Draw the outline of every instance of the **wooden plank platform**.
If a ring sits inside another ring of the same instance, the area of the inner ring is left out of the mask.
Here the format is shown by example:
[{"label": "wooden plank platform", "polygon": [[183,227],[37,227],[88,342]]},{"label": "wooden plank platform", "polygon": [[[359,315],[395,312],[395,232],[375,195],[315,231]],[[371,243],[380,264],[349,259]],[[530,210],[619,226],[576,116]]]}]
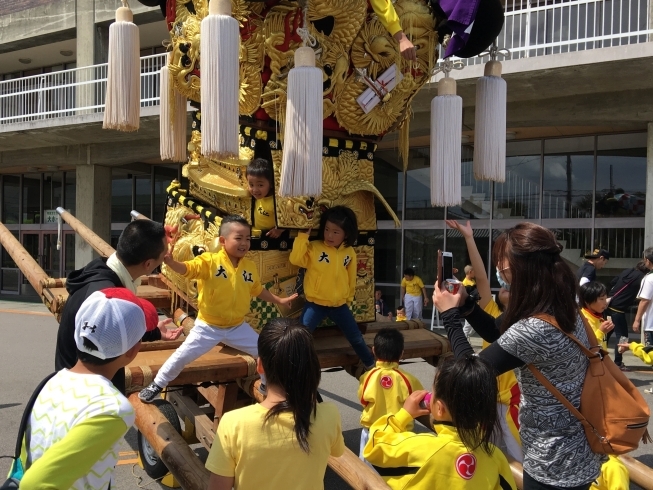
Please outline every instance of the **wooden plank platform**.
[{"label": "wooden plank platform", "polygon": [[[247,376],[247,363],[238,350],[219,345],[195,361],[186,366],[180,375],[170,385],[180,385],[204,382],[226,382]],[[428,358],[440,355],[449,350],[448,341],[444,337],[422,328],[403,330],[405,341],[405,351],[404,358]],[[359,359],[344,336],[327,336],[315,338],[315,345],[322,368],[355,365]],[[143,385],[143,368],[155,375],[177,346],[179,342],[156,342],[162,348],[155,350],[142,350],[128,366],[131,376],[131,386],[138,387]],[[368,346],[373,346],[375,331],[369,331],[363,337]]]},{"label": "wooden plank platform", "polygon": [[[138,296],[151,302],[156,308],[167,309],[170,307],[171,292],[167,289],[163,289],[149,284],[139,285],[137,292]],[[59,302],[61,307],[64,304],[68,297],[68,293],[65,287],[58,287],[56,288],[44,288],[44,295],[51,301],[55,299]]]}]

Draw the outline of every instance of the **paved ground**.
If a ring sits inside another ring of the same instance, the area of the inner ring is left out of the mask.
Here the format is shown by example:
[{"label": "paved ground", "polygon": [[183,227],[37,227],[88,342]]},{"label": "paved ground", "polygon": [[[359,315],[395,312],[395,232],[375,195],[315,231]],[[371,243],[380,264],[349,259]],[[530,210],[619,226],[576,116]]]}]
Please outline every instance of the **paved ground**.
[{"label": "paved ground", "polygon": [[[53,369],[57,325],[54,319],[41,304],[0,301],[0,371],[3,375],[0,384],[0,455],[12,454],[18,424],[26,401],[37,383]],[[339,405],[346,444],[354,453],[358,451],[360,429],[358,423],[361,409],[356,399],[357,381],[342,371],[324,372],[320,390],[324,398]],[[137,455],[136,431],[131,430],[122,441],[121,456],[116,476],[115,489],[120,490],[137,489],[141,485],[149,489],[166,488],[150,480],[135,462]],[[642,392],[645,387],[653,387],[653,370],[628,353],[625,357],[625,363],[637,369],[628,376]],[[433,368],[420,359],[404,363],[404,368],[418,377],[425,386],[430,386],[434,373]],[[342,490],[350,488],[328,469],[324,487],[328,490]],[[653,450],[644,445],[632,455],[653,468]],[[0,458],[0,475],[5,475],[9,466],[9,460]],[[653,395],[645,394],[648,404],[653,407]],[[653,434],[653,420],[648,427]],[[480,339],[475,339],[475,344],[480,345]],[[640,489],[633,484],[630,489]]]}]

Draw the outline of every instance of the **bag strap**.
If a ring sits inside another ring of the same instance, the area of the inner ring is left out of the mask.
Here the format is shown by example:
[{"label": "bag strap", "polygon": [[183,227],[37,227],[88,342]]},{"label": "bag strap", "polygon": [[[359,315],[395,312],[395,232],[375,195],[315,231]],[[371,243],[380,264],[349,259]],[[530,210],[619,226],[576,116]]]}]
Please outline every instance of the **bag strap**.
[{"label": "bag strap", "polygon": [[624,290],[631,284],[636,280],[634,278],[633,280],[627,283],[618,291],[611,297],[611,300],[615,298]]},{"label": "bag strap", "polygon": [[[576,343],[585,356],[589,359],[596,357],[602,358],[601,347],[600,345],[592,346],[588,348],[575,336],[561,329],[554,316],[546,313],[541,313],[531,316],[533,317],[545,321],[553,326],[575,343]],[[590,342],[595,336],[592,330],[583,314],[580,314],[581,319],[585,328],[587,337]],[[594,352],[590,349],[594,349],[597,348],[598,352]]]},{"label": "bag strap", "polygon": [[[527,367],[536,379],[564,406],[579,420],[584,427],[589,428],[595,432],[597,436],[601,437],[593,426],[571,402],[532,364],[528,364]],[[601,352],[595,353],[589,349],[573,335],[563,331],[558,324],[554,316],[544,313],[534,315],[532,316],[550,324],[559,330],[578,345],[588,359],[602,356]],[[581,318],[585,327],[588,339],[592,338],[593,334],[584,316],[581,314]]]},{"label": "bag strap", "polygon": [[[25,435],[26,430],[32,411],[34,405],[38,396],[47,382],[58,373],[54,372],[44,378],[35,389],[26,405],[20,422],[18,436],[15,449],[15,459],[19,459],[21,452],[23,439]],[[26,447],[29,446],[26,440]]]}]

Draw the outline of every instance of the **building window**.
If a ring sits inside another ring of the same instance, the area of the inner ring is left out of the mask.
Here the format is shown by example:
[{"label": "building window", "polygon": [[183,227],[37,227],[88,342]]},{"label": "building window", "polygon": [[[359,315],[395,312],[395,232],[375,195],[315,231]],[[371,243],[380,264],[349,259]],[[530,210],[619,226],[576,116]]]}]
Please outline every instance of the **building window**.
[{"label": "building window", "polygon": [[646,187],[646,134],[636,134],[601,136],[598,140],[596,192],[596,217],[643,217],[645,213]]},{"label": "building window", "polygon": [[545,142],[542,218],[546,219],[591,218],[592,214],[594,179],[594,137],[549,140]]},{"label": "building window", "polygon": [[75,215],[76,213],[76,174],[75,170],[70,172],[65,172],[65,191],[64,208],[72,214]]},{"label": "building window", "polygon": [[148,217],[152,217],[152,207],[151,203],[152,193],[152,181],[150,176],[137,176],[136,178],[135,190],[136,190],[134,198],[135,210]]},{"label": "building window", "polygon": [[2,209],[2,222],[5,224],[18,224],[19,217],[20,197],[20,177],[16,176],[6,175],[2,177],[2,189],[3,193],[2,200],[3,204]]},{"label": "building window", "polygon": [[[643,250],[648,246],[644,240],[644,228],[606,228],[604,229],[596,229],[594,236],[594,245],[593,249],[600,248],[608,250],[611,255],[611,261],[614,259],[641,259]],[[609,267],[613,268],[612,264],[608,263]]]},{"label": "building window", "polygon": [[408,170],[406,173],[406,189],[405,210],[404,219],[409,220],[444,220],[444,207],[431,207],[430,184],[430,151],[428,147],[412,149],[409,154]]},{"label": "building window", "polygon": [[495,183],[494,192],[493,219],[520,219],[535,220],[539,219],[540,176],[541,162],[541,140],[514,142],[507,144],[506,171],[506,179],[504,183]]},{"label": "building window", "polygon": [[43,189],[43,204],[44,210],[53,210],[63,205],[62,198],[62,186],[63,172],[54,172],[44,174]]},{"label": "building window", "polygon": [[41,224],[41,219],[40,205],[41,201],[41,174],[25,174],[23,177],[22,202],[22,224]]},{"label": "building window", "polygon": [[375,266],[375,273],[374,278],[376,283],[396,283],[400,281],[401,277],[401,232],[398,230],[378,230],[375,236],[374,260]]},{"label": "building window", "polygon": [[[457,277],[461,279],[465,277],[464,267],[471,264],[465,240],[461,233],[457,230],[447,229],[447,234],[446,251],[453,253],[453,258],[454,268],[458,269]],[[488,229],[473,229],[474,240],[484,263],[487,266],[489,259],[490,242],[489,238],[490,234]],[[486,274],[486,271],[479,271],[479,273]]]},{"label": "building window", "polygon": [[111,207],[111,219],[112,223],[129,223],[131,220],[130,213],[132,209],[132,175],[122,169],[114,168],[112,171],[112,184]]},{"label": "building window", "polygon": [[160,165],[154,167],[154,201],[153,220],[163,223],[166,209],[167,187],[170,185],[171,181],[178,178],[179,170],[179,165]]},{"label": "building window", "polygon": [[[425,285],[431,286],[435,283],[437,266],[437,250],[444,250],[444,229],[424,229],[416,230],[407,228],[404,232],[404,256],[403,267],[404,269],[410,267],[414,269],[416,274],[422,279]],[[400,274],[399,283],[403,275],[403,269]]]},{"label": "building window", "polygon": [[447,215],[449,219],[486,219],[490,217],[491,187],[492,183],[488,181],[475,180],[473,169],[473,146],[469,145],[463,145],[461,152],[462,159],[461,174],[461,190],[462,204],[459,206],[455,206],[447,208]]},{"label": "building window", "polygon": [[[376,151],[374,162],[374,183],[376,187],[392,209],[401,220],[402,217],[403,185],[403,170],[398,158],[396,150]],[[384,205],[377,199],[375,199],[375,208],[377,220],[391,220],[392,218]]]}]

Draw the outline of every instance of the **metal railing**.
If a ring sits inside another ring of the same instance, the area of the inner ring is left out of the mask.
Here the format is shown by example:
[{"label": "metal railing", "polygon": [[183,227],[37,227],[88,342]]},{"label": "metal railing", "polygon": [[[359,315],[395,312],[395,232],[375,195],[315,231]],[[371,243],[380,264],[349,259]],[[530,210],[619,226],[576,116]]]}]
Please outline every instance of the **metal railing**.
[{"label": "metal railing", "polygon": [[[497,39],[497,47],[510,49],[512,59],[516,59],[595,49],[653,41],[653,31],[650,17],[650,0],[507,0],[505,7],[505,21],[503,29]],[[482,64],[489,60],[488,55],[461,60],[467,65]]]},{"label": "metal railing", "polygon": [[[15,79],[0,82],[0,125],[87,114],[104,112],[108,64],[104,63],[96,65]],[[141,107],[159,105],[159,71],[165,62],[167,53],[141,57]]]}]

